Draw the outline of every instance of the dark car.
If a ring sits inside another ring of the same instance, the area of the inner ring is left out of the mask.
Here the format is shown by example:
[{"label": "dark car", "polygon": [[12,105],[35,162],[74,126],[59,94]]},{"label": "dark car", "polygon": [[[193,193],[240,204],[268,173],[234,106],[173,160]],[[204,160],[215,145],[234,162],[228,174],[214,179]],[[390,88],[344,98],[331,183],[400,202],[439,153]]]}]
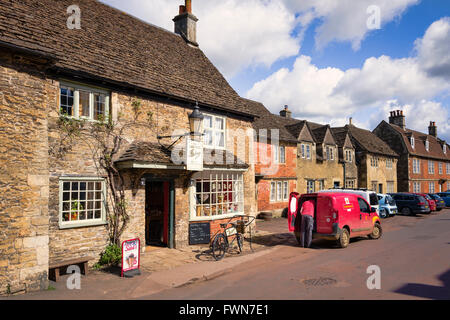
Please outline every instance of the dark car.
[{"label": "dark car", "polygon": [[441,192],[437,194],[445,201],[446,207],[450,207],[450,191],[446,191],[448,192]]},{"label": "dark car", "polygon": [[406,193],[397,193],[395,194],[390,194],[396,202],[399,212],[404,215],[421,214],[426,213],[430,213],[431,211],[427,201],[424,197],[416,194]]},{"label": "dark car", "polygon": [[428,194],[428,196],[435,200],[436,204],[436,210],[439,211],[440,211],[446,207],[446,205],[444,199],[439,196],[440,195],[434,194]]}]

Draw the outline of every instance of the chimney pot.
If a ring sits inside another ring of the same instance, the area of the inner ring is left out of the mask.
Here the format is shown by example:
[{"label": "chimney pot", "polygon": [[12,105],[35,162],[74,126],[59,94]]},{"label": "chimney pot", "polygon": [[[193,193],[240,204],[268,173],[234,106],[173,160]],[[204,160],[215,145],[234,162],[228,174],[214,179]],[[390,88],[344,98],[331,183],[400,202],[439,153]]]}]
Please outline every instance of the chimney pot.
[{"label": "chimney pot", "polygon": [[185,0],[185,4],[186,12],[191,13],[192,13],[192,1],[190,0]]}]

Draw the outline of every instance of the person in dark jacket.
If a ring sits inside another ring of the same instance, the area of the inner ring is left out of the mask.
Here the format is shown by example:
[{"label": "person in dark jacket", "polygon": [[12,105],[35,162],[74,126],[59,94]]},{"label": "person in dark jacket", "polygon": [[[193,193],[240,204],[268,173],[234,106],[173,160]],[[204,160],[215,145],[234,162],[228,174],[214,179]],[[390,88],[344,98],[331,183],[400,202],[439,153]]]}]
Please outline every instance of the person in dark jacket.
[{"label": "person in dark jacket", "polygon": [[314,201],[308,200],[303,203],[301,209],[301,232],[300,243],[301,247],[308,248],[310,247],[312,240],[312,235],[314,223]]}]

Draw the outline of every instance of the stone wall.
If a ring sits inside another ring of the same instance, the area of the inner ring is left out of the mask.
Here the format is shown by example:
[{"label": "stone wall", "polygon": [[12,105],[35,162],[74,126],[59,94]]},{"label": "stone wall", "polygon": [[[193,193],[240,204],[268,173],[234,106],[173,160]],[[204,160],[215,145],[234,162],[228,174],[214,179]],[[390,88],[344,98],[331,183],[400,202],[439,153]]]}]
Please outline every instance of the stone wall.
[{"label": "stone wall", "polygon": [[[387,168],[386,164],[387,158],[379,155],[368,154],[359,155],[359,182],[360,180],[359,186],[362,188],[372,189],[372,182],[377,182],[377,192],[379,191],[378,187],[381,183],[383,187],[383,193],[387,193],[387,182],[394,182],[394,193],[398,191],[397,180],[397,169],[398,159],[391,158],[392,160],[392,168]],[[374,157],[378,158],[378,167],[372,167],[370,159]]]},{"label": "stone wall", "polygon": [[[0,57],[0,195],[0,294],[15,293],[48,288],[48,205],[49,183],[48,160],[48,145],[46,137],[49,99],[55,85],[39,73],[45,60],[22,56],[1,50]],[[28,66],[32,66],[34,73],[25,72]]]},{"label": "stone wall", "polygon": [[335,150],[335,160],[331,161],[323,160],[317,160],[316,145],[313,145],[311,151],[311,160],[300,158],[302,157],[297,156],[297,191],[301,194],[307,193],[307,180],[315,180],[315,191],[319,191],[319,180],[323,180],[325,189],[334,188],[334,182],[339,182],[341,187],[343,184],[343,165],[337,160],[337,147]]}]

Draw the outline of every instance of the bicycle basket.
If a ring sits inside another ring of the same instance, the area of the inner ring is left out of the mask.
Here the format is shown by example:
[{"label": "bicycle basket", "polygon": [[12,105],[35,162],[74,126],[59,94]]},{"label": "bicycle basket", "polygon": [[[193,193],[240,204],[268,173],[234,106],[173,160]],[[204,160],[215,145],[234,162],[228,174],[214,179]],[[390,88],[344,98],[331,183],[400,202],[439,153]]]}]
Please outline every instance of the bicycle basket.
[{"label": "bicycle basket", "polygon": [[237,232],[241,233],[242,234],[246,233],[245,232],[246,226],[244,221],[237,221],[237,227],[236,225]]}]

